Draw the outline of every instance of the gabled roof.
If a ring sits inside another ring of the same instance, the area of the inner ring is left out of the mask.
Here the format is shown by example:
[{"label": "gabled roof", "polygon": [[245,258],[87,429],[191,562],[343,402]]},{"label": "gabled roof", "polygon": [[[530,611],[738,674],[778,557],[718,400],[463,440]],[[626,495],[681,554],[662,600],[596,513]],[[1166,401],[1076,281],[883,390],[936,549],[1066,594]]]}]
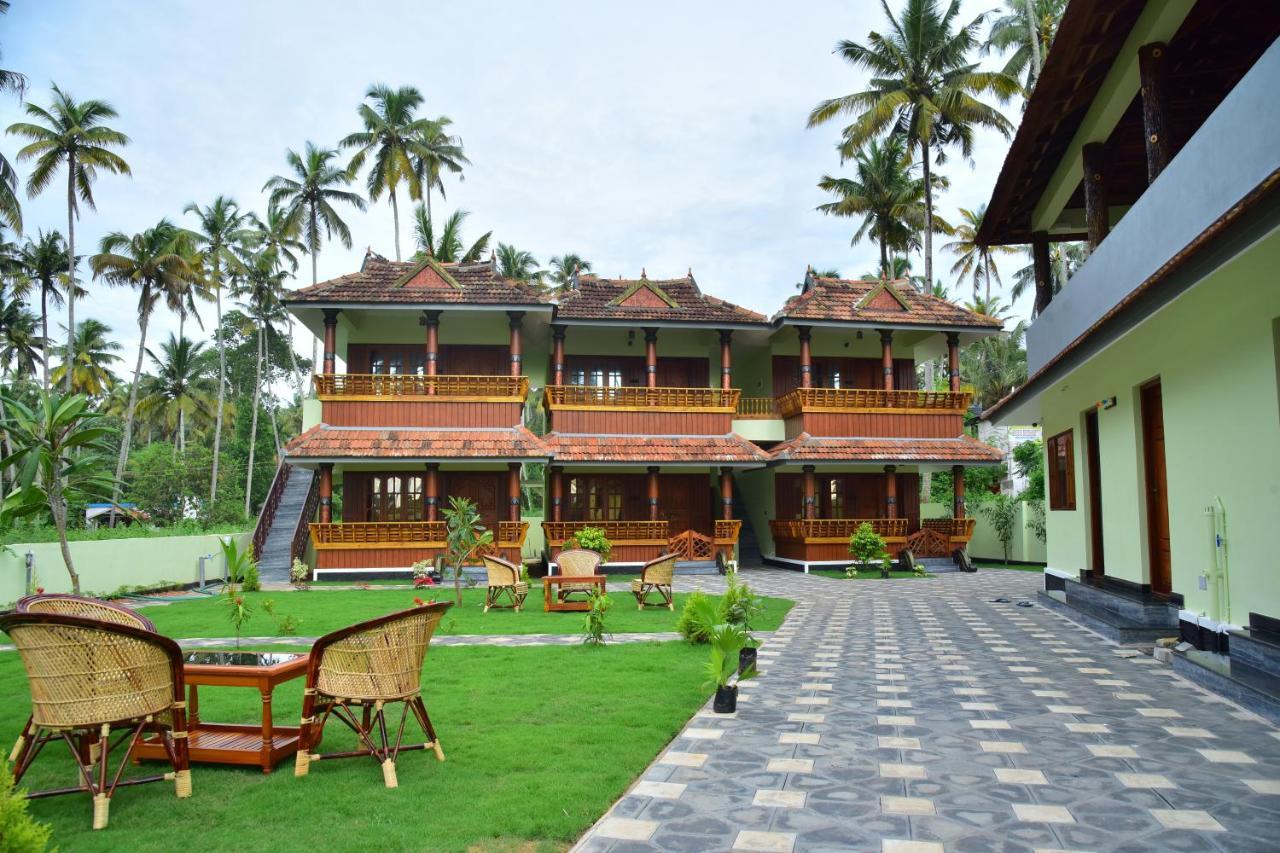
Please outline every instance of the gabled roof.
[{"label": "gabled roof", "polygon": [[801,292],[791,297],[773,318],[773,323],[838,322],[877,324],[888,327],[905,326],[976,328],[997,329],[1001,327],[1001,321],[975,312],[932,295],[918,292],[906,281],[850,280],[817,276],[811,270],[807,273]]},{"label": "gabled roof", "polygon": [[766,318],[762,315],[702,292],[691,273],[682,278],[651,280],[642,272],[640,279],[608,279],[591,275],[579,276],[575,286],[562,293],[555,313],[557,319],[704,324],[765,324]]},{"label": "gabled roof", "polygon": [[370,251],[366,255],[360,271],[288,292],[284,300],[288,304],[340,305],[344,303],[433,304],[487,306],[550,306],[551,302],[528,285],[503,278],[492,261],[465,263],[442,263],[430,257],[416,261],[399,262],[390,260]]},{"label": "gabled roof", "polygon": [[1003,459],[1003,451],[979,441],[968,435],[943,439],[905,438],[857,438],[812,436],[804,432],[775,446],[768,454],[775,463],[866,462],[890,464],[905,463],[997,464]]},{"label": "gabled roof", "polygon": [[551,432],[542,439],[557,463],[580,463],[630,465],[691,464],[759,467],[767,461],[766,454],[750,442],[735,433],[723,435],[604,435],[572,434]]},{"label": "gabled roof", "polygon": [[319,424],[291,440],[285,448],[285,458],[292,462],[300,462],[339,459],[468,459],[486,460],[545,459],[551,454],[539,438],[523,426],[483,429],[436,428],[426,429],[393,429],[338,427]]}]

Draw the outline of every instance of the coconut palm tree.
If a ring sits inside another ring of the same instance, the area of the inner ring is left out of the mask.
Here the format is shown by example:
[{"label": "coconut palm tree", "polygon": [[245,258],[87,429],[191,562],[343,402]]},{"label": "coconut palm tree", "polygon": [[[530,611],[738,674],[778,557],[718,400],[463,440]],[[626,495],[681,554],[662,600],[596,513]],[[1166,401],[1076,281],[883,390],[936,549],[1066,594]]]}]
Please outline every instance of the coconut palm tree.
[{"label": "coconut palm tree", "polygon": [[[0,381],[0,385],[11,388],[15,385],[17,377],[34,374],[36,361],[47,357],[44,352],[47,343],[39,334],[37,317],[27,309],[22,299],[8,294],[0,287]],[[8,436],[0,429],[0,456],[7,457],[12,454]],[[2,399],[0,401],[0,421],[5,417]],[[0,499],[4,498],[3,479],[0,479]]]},{"label": "coconut palm tree", "polygon": [[[26,103],[25,110],[32,121],[13,123],[7,132],[30,140],[17,154],[19,161],[35,160],[26,185],[28,196],[35,197],[51,186],[56,171],[65,164],[67,173],[67,253],[68,281],[76,281],[75,226],[81,202],[94,210],[93,183],[100,171],[129,175],[131,171],[127,162],[113,150],[128,145],[130,140],[125,134],[106,126],[104,122],[117,117],[117,112],[108,102],[96,99],[79,102],[55,85],[52,89],[53,101],[48,109],[33,103]],[[73,286],[67,296],[67,329],[75,329],[75,290]],[[74,338],[68,337],[68,349],[74,346]]]},{"label": "coconut palm tree", "polygon": [[[4,154],[0,152],[0,221],[7,223],[15,232],[22,233],[21,206],[16,192],[17,182],[16,172]],[[15,71],[0,69],[0,92],[9,92],[17,94],[20,99],[26,90],[27,77]],[[8,0],[0,0],[0,14],[7,13],[9,6]]]},{"label": "coconut palm tree", "polygon": [[956,277],[957,283],[961,283],[968,277],[971,281],[975,299],[981,287],[985,299],[990,300],[992,281],[998,286],[1002,284],[995,259],[997,255],[1010,256],[1018,254],[1019,250],[1010,246],[982,246],[977,241],[977,235],[981,228],[986,211],[985,202],[975,210],[960,208],[962,222],[954,230],[955,241],[947,244],[943,247],[957,256],[950,273]]},{"label": "coconut palm tree", "polygon": [[195,274],[187,260],[185,233],[165,218],[152,227],[132,236],[113,231],[102,238],[99,253],[90,257],[90,265],[96,277],[111,285],[129,287],[138,290],[139,344],[137,360],[130,389],[116,471],[113,501],[118,501],[120,484],[127,463],[146,346],[146,337],[150,317],[158,301],[163,299],[170,304],[189,287],[190,280]]},{"label": "coconut palm tree", "polygon": [[549,261],[547,274],[554,288],[561,291],[567,289],[576,275],[580,273],[590,272],[593,265],[574,252],[558,256],[553,256]]},{"label": "coconut palm tree", "polygon": [[445,172],[456,173],[461,181],[464,167],[472,164],[465,155],[461,138],[447,132],[453,121],[445,115],[429,121],[428,127],[416,139],[418,152],[415,156],[415,170],[423,187],[428,218],[431,218],[431,192],[433,188],[439,190],[442,200],[446,198],[442,177]]},{"label": "coconut palm tree", "polygon": [[932,240],[934,225],[932,162],[936,155],[940,160],[947,146],[958,146],[965,158],[971,157],[974,129],[987,126],[1008,137],[1013,126],[998,110],[978,98],[983,95],[992,94],[1002,101],[1021,90],[1016,80],[1001,72],[980,72],[968,57],[979,44],[979,32],[984,19],[981,15],[965,26],[957,23],[961,0],[948,0],[942,9],[939,0],[907,0],[901,14],[895,17],[884,0],[880,3],[890,26],[887,33],[870,32],[866,45],[843,39],[835,50],[848,63],[871,74],[870,89],[820,102],[811,112],[808,121],[810,128],[842,116],[853,116],[853,122],[844,128],[842,154],[849,158],[870,140],[887,130],[901,137],[920,162],[924,186],[925,220],[923,235],[925,281],[934,282]]},{"label": "coconut palm tree", "polygon": [[82,394],[96,400],[104,397],[115,387],[116,379],[109,366],[123,360],[117,353],[124,348],[110,337],[112,329],[94,318],[87,318],[79,324],[75,334],[74,360],[68,360],[66,347],[58,347],[58,352],[62,360],[52,371],[51,380],[54,385],[63,383],[69,366],[72,372],[71,385],[73,393]]},{"label": "coconut palm tree", "polygon": [[1015,327],[975,342],[964,348],[961,353],[961,372],[975,388],[975,405],[980,409],[987,408],[1027,381],[1026,353],[1023,344],[1026,328],[1026,321],[1019,321]]},{"label": "coconut palm tree", "polygon": [[[17,274],[14,280],[14,294],[23,298],[29,298],[38,292],[40,309],[41,337],[47,341],[51,341],[48,331],[49,301],[60,306],[64,300],[63,292],[67,283],[67,254],[66,245],[60,233],[55,230],[51,232],[38,231],[35,239],[28,239],[17,252]],[[48,390],[50,383],[50,359],[45,358],[42,367],[43,387]],[[83,297],[88,293],[82,288],[77,287],[76,297]]]},{"label": "coconut palm tree", "polygon": [[204,344],[170,334],[169,339],[162,344],[160,356],[148,348],[147,353],[152,362],[154,373],[143,378],[142,387],[143,396],[138,403],[139,415],[157,419],[173,434],[176,453],[185,453],[188,428],[200,426],[214,420],[216,391],[214,379],[211,375],[209,360],[205,357]]},{"label": "coconut palm tree", "polygon": [[1022,77],[1024,92],[1029,95],[1035,84],[1065,8],[1067,0],[1005,0],[1004,7],[991,22],[987,37],[982,47],[983,55],[992,52],[1009,53],[1002,72],[1014,78]]},{"label": "coconut palm tree", "polygon": [[535,286],[540,286],[545,273],[538,268],[538,261],[529,251],[519,250],[510,244],[498,243],[497,257],[499,273],[502,277],[515,281]]},{"label": "coconut palm tree", "polygon": [[417,250],[413,259],[418,260],[428,255],[443,263],[463,262],[468,263],[479,261],[489,247],[492,231],[485,233],[464,250],[464,243],[461,231],[463,223],[470,214],[464,210],[455,211],[444,223],[438,238],[435,237],[434,226],[424,205],[419,203],[414,210],[414,230]]},{"label": "coconut palm tree", "polygon": [[264,217],[258,217],[256,213],[249,212],[248,217],[252,227],[248,234],[249,241],[260,250],[268,250],[274,252],[282,265],[287,264],[291,272],[296,272],[298,267],[297,253],[306,252],[306,246],[298,239],[301,231],[299,222],[290,219],[277,203],[269,203]]},{"label": "coconut palm tree", "polygon": [[[1051,245],[1049,252],[1049,291],[1045,303],[1064,288],[1070,278],[1082,266],[1089,256],[1089,245],[1084,242],[1058,242]],[[1011,301],[1016,301],[1028,290],[1036,290],[1034,267],[1034,262],[1029,262],[1014,273],[1010,296]],[[1037,293],[1036,307],[1041,304],[1041,296]],[[1033,317],[1039,312],[1033,306]]]}]

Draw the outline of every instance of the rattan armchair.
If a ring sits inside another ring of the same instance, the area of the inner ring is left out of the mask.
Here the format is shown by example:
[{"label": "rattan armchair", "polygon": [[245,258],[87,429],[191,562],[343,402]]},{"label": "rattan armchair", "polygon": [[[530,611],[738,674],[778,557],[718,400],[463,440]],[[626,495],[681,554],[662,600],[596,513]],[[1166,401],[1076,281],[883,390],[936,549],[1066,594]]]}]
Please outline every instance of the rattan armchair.
[{"label": "rattan armchair", "polygon": [[[583,549],[568,549],[561,552],[556,560],[561,575],[568,577],[590,577],[596,575],[601,563],[601,555],[596,552]],[[563,584],[558,587],[558,598],[562,601],[567,601],[572,594],[579,593],[589,596],[595,587],[589,584]]]},{"label": "rattan armchair", "polygon": [[505,559],[485,553],[482,558],[487,574],[487,590],[484,611],[488,612],[491,608],[502,607],[499,603],[504,597],[510,602],[508,606],[512,607],[517,612],[521,610],[529,590],[528,582],[521,581],[519,568]]},{"label": "rattan armchair", "polygon": [[637,600],[638,608],[642,610],[647,605],[650,594],[656,592],[661,600],[654,606],[665,606],[670,610],[674,610],[673,595],[673,580],[674,570],[678,555],[672,554],[664,554],[645,563],[641,571],[641,578],[632,581],[631,590]]},{"label": "rattan armchair", "polygon": [[128,608],[98,599],[64,593],[42,593],[24,597],[18,600],[15,607],[16,613],[50,613],[75,616],[137,627],[154,632],[156,627],[150,620]]},{"label": "rattan armchair", "polygon": [[[312,647],[303,700],[303,708],[294,776],[307,776],[310,764],[323,759],[370,756],[381,765],[386,787],[397,788],[396,759],[402,750],[432,749],[441,762],[445,757],[421,697],[420,689],[423,660],[433,634],[450,601],[417,607],[346,627],[319,638]],[[324,754],[316,752],[331,714],[357,733],[360,749]],[[405,726],[411,712],[427,738],[426,742],[403,744]],[[390,738],[385,706],[400,703],[404,704],[393,742]]]},{"label": "rattan armchair", "polygon": [[[19,652],[28,677],[32,707],[31,719],[20,736],[13,755],[15,783],[20,781],[44,746],[51,741],[63,741],[72,752],[80,775],[79,785],[29,793],[28,797],[41,797],[88,791],[93,799],[93,829],[107,827],[110,801],[118,787],[172,779],[179,799],[192,795],[188,754],[182,652],[173,640],[140,627],[53,613],[25,612],[0,617],[0,630],[8,634]],[[146,732],[158,733],[172,767],[171,773],[130,779],[120,779],[130,753]],[[99,740],[87,759],[81,746],[93,734]],[[123,746],[123,754],[113,774],[109,767],[111,754]],[[113,744],[113,729],[121,730]]]}]

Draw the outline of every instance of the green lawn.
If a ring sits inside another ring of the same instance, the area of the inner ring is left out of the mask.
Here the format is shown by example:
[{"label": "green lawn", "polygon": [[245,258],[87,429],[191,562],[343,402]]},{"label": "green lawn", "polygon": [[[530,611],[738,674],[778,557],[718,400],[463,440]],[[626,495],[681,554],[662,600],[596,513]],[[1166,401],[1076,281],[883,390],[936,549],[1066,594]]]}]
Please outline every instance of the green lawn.
[{"label": "green lawn", "polygon": [[[289,614],[299,620],[297,634],[314,637],[343,626],[413,606],[415,598],[454,601],[452,587],[438,587],[414,591],[377,589],[262,592],[244,594],[254,612],[241,631],[244,636],[278,636],[277,620],[262,612],[263,600],[272,600],[278,618]],[[583,631],[583,613],[543,613],[540,587],[531,590],[524,611],[498,610],[483,613],[484,589],[463,590],[463,604],[447,610],[439,629],[442,634],[575,634]],[[172,604],[142,608],[141,612],[155,623],[158,631],[174,638],[223,637],[234,634],[222,596],[212,596],[208,599],[179,601]],[[614,605],[605,618],[608,630],[616,633],[674,631],[685,594],[677,593],[675,612],[656,607],[638,611],[630,592],[609,593]],[[754,629],[765,631],[777,628],[793,604],[790,600],[763,597],[765,611],[753,624]]]},{"label": "green lawn", "polygon": [[[370,759],[345,759],[313,765],[309,777],[294,779],[291,758],[266,777],[256,769],[200,764],[193,767],[193,797],[177,801],[170,782],[120,789],[113,799],[109,829],[92,832],[90,798],[80,794],[30,801],[31,814],[54,827],[53,843],[63,851],[127,850],[131,852],[224,849],[275,851],[346,849],[357,850],[538,851],[563,850],[603,813],[683,725],[709,694],[701,688],[706,648],[669,642],[590,647],[432,648],[425,665],[424,696],[447,758],[442,764],[424,750],[403,754],[398,763],[399,788],[386,790],[379,767]],[[17,654],[0,652],[0,737],[6,754],[28,712],[26,680]],[[204,688],[200,693],[202,719],[254,722],[259,700],[253,690]],[[63,747],[51,743],[24,779],[24,786],[39,788],[76,784],[75,771]],[[279,724],[295,723],[300,713],[301,679],[277,689],[274,703]],[[327,728],[323,750],[352,749],[355,737],[336,724]]]},{"label": "green lawn", "polygon": [[[878,571],[860,571],[856,578],[847,578],[843,570],[833,569],[815,569],[810,571],[811,575],[847,580],[884,580]],[[891,570],[889,579],[916,578],[932,578],[935,576],[927,574],[922,576],[909,571]]]}]

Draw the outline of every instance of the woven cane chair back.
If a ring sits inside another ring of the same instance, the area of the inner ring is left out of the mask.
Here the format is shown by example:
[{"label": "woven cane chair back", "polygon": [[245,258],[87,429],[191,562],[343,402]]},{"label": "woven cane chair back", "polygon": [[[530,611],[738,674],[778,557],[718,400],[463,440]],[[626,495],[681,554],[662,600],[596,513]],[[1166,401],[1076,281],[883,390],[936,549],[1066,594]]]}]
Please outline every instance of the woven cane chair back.
[{"label": "woven cane chair back", "polygon": [[669,586],[673,583],[673,576],[678,555],[665,554],[646,563],[642,570],[642,578],[645,583]]},{"label": "woven cane chair back", "polygon": [[511,586],[519,582],[519,571],[517,567],[504,559],[486,554],[482,558],[487,574],[487,584],[491,587]]},{"label": "woven cane chair back", "polygon": [[557,558],[557,562],[561,574],[567,577],[592,576],[596,574],[601,562],[601,555],[595,552],[583,549],[569,549],[561,552]]},{"label": "woven cane chair back", "polygon": [[316,688],[320,693],[340,699],[392,701],[414,695],[419,692],[422,667],[428,645],[449,602],[441,602],[411,609],[345,628],[317,640],[312,651],[317,673]]},{"label": "woven cane chair back", "polygon": [[156,627],[150,620],[127,608],[96,599],[68,594],[54,593],[27,596],[17,602],[15,611],[19,613],[50,613],[88,618],[111,623],[127,625],[154,632]]}]

